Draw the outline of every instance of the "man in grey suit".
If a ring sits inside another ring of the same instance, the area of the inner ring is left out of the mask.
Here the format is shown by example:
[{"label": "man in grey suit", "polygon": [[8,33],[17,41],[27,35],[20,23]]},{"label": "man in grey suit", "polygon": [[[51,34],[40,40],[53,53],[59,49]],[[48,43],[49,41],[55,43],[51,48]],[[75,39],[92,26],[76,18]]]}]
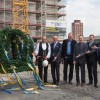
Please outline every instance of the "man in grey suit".
[{"label": "man in grey suit", "polygon": [[74,53],[73,61],[74,59],[73,63],[75,64],[76,70],[76,85],[77,87],[80,83],[79,74],[79,67],[80,65],[81,73],[81,86],[84,86],[85,82],[85,63],[86,61],[85,54],[87,50],[87,44],[85,43],[84,42],[83,36],[81,34],[79,37],[79,44],[78,42],[75,46]]},{"label": "man in grey suit", "polygon": [[60,73],[59,69],[60,69],[61,55],[62,47],[61,43],[58,42],[58,36],[54,36],[53,38],[54,42],[52,43],[51,44],[51,59],[50,57],[51,65],[51,72],[53,80],[53,84],[54,84],[58,85],[60,80]]}]

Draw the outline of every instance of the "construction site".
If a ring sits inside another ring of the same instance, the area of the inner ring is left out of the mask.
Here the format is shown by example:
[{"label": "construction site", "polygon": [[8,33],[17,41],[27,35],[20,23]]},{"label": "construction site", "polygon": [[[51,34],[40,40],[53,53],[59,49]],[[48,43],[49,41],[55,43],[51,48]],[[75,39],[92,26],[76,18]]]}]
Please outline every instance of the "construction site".
[{"label": "construction site", "polygon": [[6,26],[11,26],[13,28],[21,29],[23,31],[28,34],[30,34],[31,37],[38,39],[42,37],[44,35],[48,37],[51,41],[52,36],[57,35],[59,36],[59,39],[64,39],[64,38],[66,35],[66,4],[66,0],[0,0],[0,29],[1,29]]}]

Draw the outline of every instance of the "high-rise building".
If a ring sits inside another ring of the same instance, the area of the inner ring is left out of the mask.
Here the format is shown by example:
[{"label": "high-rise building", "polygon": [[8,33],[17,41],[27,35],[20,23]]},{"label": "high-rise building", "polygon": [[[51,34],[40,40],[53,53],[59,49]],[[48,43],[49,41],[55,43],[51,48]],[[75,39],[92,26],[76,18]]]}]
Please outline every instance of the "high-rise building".
[{"label": "high-rise building", "polygon": [[83,23],[79,20],[74,20],[74,22],[72,24],[72,28],[73,38],[78,41],[78,39],[79,35],[83,35]]},{"label": "high-rise building", "polygon": [[[66,5],[66,0],[27,0],[28,2],[28,26],[29,34],[32,35],[30,36],[35,38],[42,37],[44,35],[49,36],[47,37],[52,37],[53,35],[57,35],[61,37],[63,40],[63,38],[66,34],[66,26],[65,19],[66,13],[65,9]],[[18,2],[22,1],[22,2],[25,0],[0,0],[0,29],[1,29],[6,26],[12,26],[12,4],[14,1],[18,1]]]}]

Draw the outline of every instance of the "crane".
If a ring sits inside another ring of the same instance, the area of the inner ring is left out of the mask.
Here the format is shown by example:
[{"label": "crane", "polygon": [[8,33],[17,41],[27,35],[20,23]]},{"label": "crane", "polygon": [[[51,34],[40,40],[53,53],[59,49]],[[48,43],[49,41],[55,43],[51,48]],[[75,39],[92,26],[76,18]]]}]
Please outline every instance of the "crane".
[{"label": "crane", "polygon": [[15,29],[19,29],[25,33],[26,34],[28,34],[28,0],[12,0],[12,28]]}]

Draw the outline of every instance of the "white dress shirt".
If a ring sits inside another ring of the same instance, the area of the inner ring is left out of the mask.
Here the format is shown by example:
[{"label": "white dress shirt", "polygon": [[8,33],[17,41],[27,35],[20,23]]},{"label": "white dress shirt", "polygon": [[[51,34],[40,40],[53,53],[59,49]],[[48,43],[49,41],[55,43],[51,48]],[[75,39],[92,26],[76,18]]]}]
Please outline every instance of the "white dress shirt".
[{"label": "white dress shirt", "polygon": [[[46,57],[49,58],[50,58],[51,52],[51,48],[49,42],[48,44],[48,52]],[[39,51],[39,44],[41,43],[38,43],[35,50],[36,55],[38,55]],[[46,50],[46,43],[42,43],[42,49],[45,50]]]}]

